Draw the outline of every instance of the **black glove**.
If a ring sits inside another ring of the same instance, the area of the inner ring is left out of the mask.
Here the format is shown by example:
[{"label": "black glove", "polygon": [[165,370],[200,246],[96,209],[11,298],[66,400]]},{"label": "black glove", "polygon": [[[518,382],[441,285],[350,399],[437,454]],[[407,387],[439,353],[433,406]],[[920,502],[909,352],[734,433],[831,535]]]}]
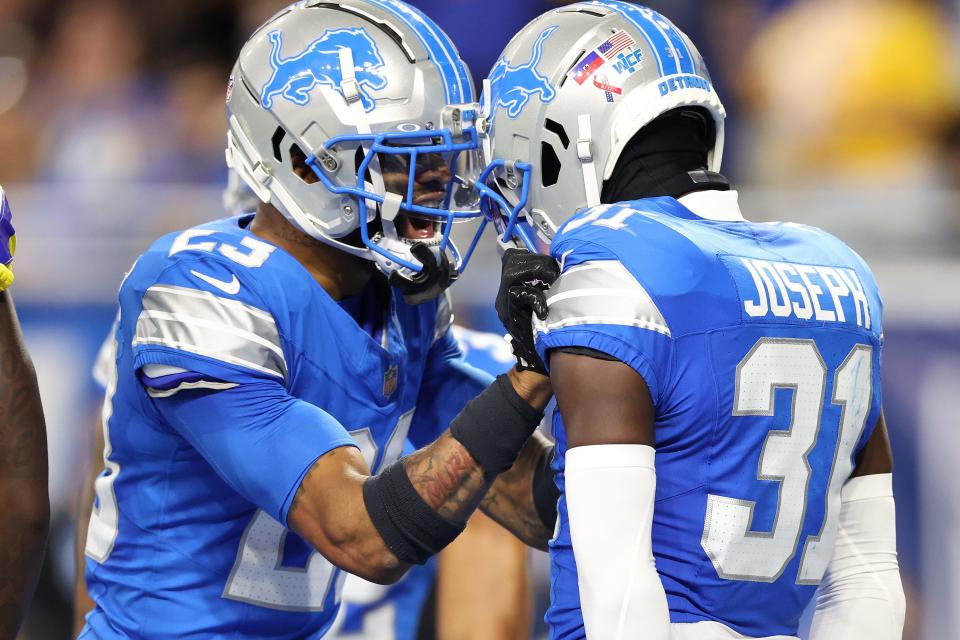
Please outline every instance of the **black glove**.
[{"label": "black glove", "polygon": [[529,370],[547,375],[546,367],[536,352],[533,333],[533,316],[534,312],[542,321],[547,315],[546,290],[560,275],[559,265],[552,257],[520,249],[508,249],[503,256],[500,288],[496,300],[496,309],[501,322],[511,337],[513,350],[521,370]]},{"label": "black glove", "polygon": [[407,303],[411,305],[417,305],[435,299],[453,283],[458,279],[459,273],[449,260],[445,253],[441,253],[441,257],[439,263],[429,247],[422,243],[416,243],[411,250],[412,255],[423,265],[423,269],[411,279],[402,276],[395,272],[391,274],[389,283],[401,290]]}]

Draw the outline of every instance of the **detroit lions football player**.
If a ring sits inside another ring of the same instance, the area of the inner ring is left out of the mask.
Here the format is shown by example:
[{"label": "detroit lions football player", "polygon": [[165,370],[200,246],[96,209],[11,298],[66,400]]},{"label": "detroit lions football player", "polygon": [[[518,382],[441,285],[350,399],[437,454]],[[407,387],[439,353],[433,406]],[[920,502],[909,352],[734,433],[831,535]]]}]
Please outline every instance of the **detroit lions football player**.
[{"label": "detroit lions football player", "polygon": [[[353,575],[346,576],[339,614],[327,637],[336,640],[418,640],[437,637],[522,639],[527,637],[531,625],[529,606],[531,601],[526,546],[479,511],[471,517],[463,533],[438,556],[412,568],[394,585],[378,585]],[[501,335],[478,332],[454,324],[452,330],[468,364],[492,375],[498,375],[509,370],[515,361],[507,343]],[[75,637],[83,629],[86,614],[93,608],[82,575],[85,563],[84,548],[87,532],[87,521],[80,521],[77,528],[78,574],[74,597]],[[116,358],[113,327],[100,349],[93,370],[93,378],[102,391],[106,390]],[[89,505],[92,500],[94,480],[103,469],[102,433],[98,428],[90,479],[85,485],[80,504]],[[249,211],[248,190],[232,180],[224,194],[225,207],[230,211]],[[405,455],[414,452],[414,446],[408,441],[404,448]]]},{"label": "detroit lions football player", "polygon": [[[528,635],[531,624],[529,606],[531,602],[526,545],[479,511],[471,517],[461,535],[438,556],[410,569],[395,585],[379,585],[349,574],[344,584],[340,612],[327,637],[337,640],[409,640],[439,637],[485,638],[491,636],[522,639]],[[94,604],[89,597],[83,575],[86,562],[85,547],[96,478],[103,470],[103,441],[98,419],[91,461],[79,498],[86,514],[78,518],[75,538],[77,575],[74,587],[74,637],[79,635]],[[454,324],[452,330],[468,364],[493,376],[507,372],[516,361],[502,335],[475,331]],[[221,199],[228,215],[243,216],[256,211],[260,201],[232,169]],[[116,357],[113,326],[101,347],[93,369],[93,379],[104,392]],[[404,455],[414,452],[413,444],[405,443]]]},{"label": "detroit lions football player", "polygon": [[[336,616],[345,570],[375,582],[395,582],[410,565],[423,563],[455,538],[498,474],[509,469],[540,420],[551,391],[547,377],[517,368],[495,380],[466,364],[450,330],[451,310],[443,294],[463,260],[448,240],[452,221],[477,215],[468,171],[476,149],[475,108],[469,75],[450,40],[423,14],[397,0],[310,1],[295,3],[269,20],[244,46],[234,69],[227,100],[229,121],[228,162],[262,201],[256,214],[220,220],[162,238],[138,259],[120,288],[114,364],[107,378],[103,412],[104,470],[95,481],[95,500],[85,545],[87,586],[94,605],[80,638],[316,638],[324,636]],[[423,449],[398,461],[407,440]]]},{"label": "detroit lions football player", "polygon": [[[551,254],[561,265],[561,275],[546,294],[547,318],[535,321],[537,354],[548,366],[560,412],[554,423],[556,481],[562,491],[558,533],[551,543],[553,600],[547,617],[554,639],[647,639],[795,638],[802,610],[816,596],[812,639],[899,639],[904,621],[904,599],[897,564],[890,453],[881,405],[882,302],[865,261],[839,240],[815,228],[789,223],[753,224],[742,217],[735,192],[721,174],[724,111],[698,50],[668,19],[642,6],[609,0],[560,7],[536,19],[511,41],[491,74],[486,98],[489,163],[481,190],[505,243]],[[529,255],[528,280],[535,280],[542,264]],[[517,264],[517,248],[506,253]]]}]

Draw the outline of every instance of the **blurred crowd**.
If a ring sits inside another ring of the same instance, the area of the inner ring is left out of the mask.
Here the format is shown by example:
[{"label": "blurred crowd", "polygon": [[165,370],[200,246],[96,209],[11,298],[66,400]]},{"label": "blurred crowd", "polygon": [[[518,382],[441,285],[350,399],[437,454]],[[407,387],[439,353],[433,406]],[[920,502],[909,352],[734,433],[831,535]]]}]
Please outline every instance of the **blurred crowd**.
[{"label": "blurred crowd", "polygon": [[[231,66],[242,43],[266,18],[289,3],[283,0],[0,0],[0,182],[9,188],[23,239],[19,299],[100,304],[90,336],[102,337],[122,271],[153,236],[220,215],[219,190],[226,182],[224,97]],[[667,15],[701,47],[729,113],[725,174],[745,188],[746,209],[757,219],[783,218],[823,226],[838,233],[872,262],[899,255],[913,259],[941,255],[953,260],[956,274],[960,243],[960,0],[651,0],[645,3]],[[407,0],[425,11],[450,33],[473,72],[478,86],[513,32],[560,0]],[[77,449],[94,418],[71,405],[53,405],[51,451],[55,510],[68,515]],[[59,638],[69,582],[69,518],[63,514],[63,534],[55,538],[46,589],[39,596],[46,618],[33,621],[34,638]],[[469,292],[489,302],[489,282],[459,286],[469,305]],[[50,358],[62,362],[67,351],[57,339],[49,342]],[[914,285],[905,275],[906,286],[887,284],[888,302]],[[68,385],[61,368],[41,388]],[[37,307],[34,326],[46,322],[47,307]],[[95,347],[93,338],[75,357],[83,361]],[[116,239],[132,228],[139,234],[124,245]],[[85,361],[69,374],[71,382],[85,375]],[[72,277],[77,261],[83,261],[87,278]],[[91,394],[81,383],[76,395],[81,401]],[[480,276],[482,269],[476,266],[464,278]],[[960,324],[954,317],[950,336]]]},{"label": "blurred crowd", "polygon": [[[674,19],[703,49],[732,116],[731,171],[754,182],[778,186],[897,182],[912,185],[958,184],[958,92],[956,8],[945,0],[673,0],[647,3]],[[244,40],[264,19],[287,3],[283,0],[159,0],[147,3],[124,0],[0,0],[0,150],[0,176],[5,182],[36,181],[76,184],[92,190],[119,182],[156,183],[215,182],[223,179],[223,94],[234,55]],[[478,77],[488,70],[511,33],[557,1],[537,0],[421,0],[416,3],[450,32]]]}]

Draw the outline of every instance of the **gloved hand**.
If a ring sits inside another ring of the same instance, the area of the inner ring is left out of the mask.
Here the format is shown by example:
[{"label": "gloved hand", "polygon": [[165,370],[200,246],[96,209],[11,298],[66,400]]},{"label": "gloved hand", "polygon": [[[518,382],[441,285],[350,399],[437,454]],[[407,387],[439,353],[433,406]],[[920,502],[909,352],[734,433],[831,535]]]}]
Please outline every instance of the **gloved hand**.
[{"label": "gloved hand", "polygon": [[450,261],[445,253],[441,254],[439,262],[436,257],[427,245],[418,242],[411,249],[412,255],[423,265],[423,269],[411,279],[405,278],[394,271],[389,281],[391,285],[400,288],[406,302],[411,305],[418,305],[438,297],[458,279],[459,273]]},{"label": "gloved hand", "polygon": [[500,287],[496,300],[496,309],[501,322],[510,335],[514,354],[517,358],[520,370],[528,370],[547,375],[546,367],[536,351],[533,333],[533,313],[542,320],[547,316],[546,290],[560,275],[559,265],[552,257],[520,249],[510,248],[503,255]]},{"label": "gloved hand", "polygon": [[12,215],[3,189],[0,186],[0,292],[4,291],[13,283],[14,279],[12,264],[16,246],[15,232],[12,222]]}]

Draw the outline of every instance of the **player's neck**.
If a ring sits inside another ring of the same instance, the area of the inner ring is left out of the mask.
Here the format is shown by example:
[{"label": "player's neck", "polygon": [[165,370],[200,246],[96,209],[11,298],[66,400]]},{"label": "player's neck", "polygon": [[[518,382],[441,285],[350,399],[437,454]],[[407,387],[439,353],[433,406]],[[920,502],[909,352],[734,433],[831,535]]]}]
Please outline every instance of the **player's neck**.
[{"label": "player's neck", "polygon": [[305,234],[291,225],[276,208],[268,204],[262,204],[250,226],[250,232],[285,250],[301,263],[327,293],[336,301],[359,294],[367,285],[372,275],[371,264],[367,261],[330,246]]}]

